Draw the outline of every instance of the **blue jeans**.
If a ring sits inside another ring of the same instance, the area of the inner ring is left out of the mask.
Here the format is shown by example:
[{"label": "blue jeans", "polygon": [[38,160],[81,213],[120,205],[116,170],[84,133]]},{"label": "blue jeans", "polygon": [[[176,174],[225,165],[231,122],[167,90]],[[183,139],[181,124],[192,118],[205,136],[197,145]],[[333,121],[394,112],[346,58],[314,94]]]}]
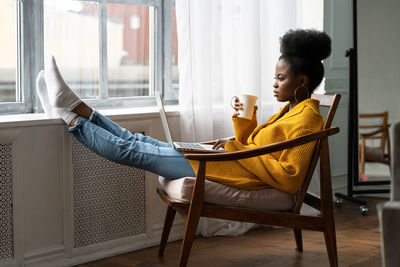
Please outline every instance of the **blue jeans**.
[{"label": "blue jeans", "polygon": [[95,110],[88,120],[79,116],[74,126],[68,129],[76,138],[80,142],[87,147],[98,154],[112,161],[142,169],[155,173],[169,179],[176,179],[188,176],[194,177],[195,174],[191,166],[180,151],[175,150],[167,143],[156,140],[148,136],[138,133],[133,134],[99,113]]}]

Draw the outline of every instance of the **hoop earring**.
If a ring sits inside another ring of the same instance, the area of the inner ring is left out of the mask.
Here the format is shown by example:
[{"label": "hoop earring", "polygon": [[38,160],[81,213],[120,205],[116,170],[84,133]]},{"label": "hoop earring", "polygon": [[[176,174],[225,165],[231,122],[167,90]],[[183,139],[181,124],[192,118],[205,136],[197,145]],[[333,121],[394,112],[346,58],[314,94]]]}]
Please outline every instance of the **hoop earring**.
[{"label": "hoop earring", "polygon": [[306,99],[310,97],[310,95],[308,89],[304,86],[300,86],[295,89],[294,94],[295,100],[299,103]]}]

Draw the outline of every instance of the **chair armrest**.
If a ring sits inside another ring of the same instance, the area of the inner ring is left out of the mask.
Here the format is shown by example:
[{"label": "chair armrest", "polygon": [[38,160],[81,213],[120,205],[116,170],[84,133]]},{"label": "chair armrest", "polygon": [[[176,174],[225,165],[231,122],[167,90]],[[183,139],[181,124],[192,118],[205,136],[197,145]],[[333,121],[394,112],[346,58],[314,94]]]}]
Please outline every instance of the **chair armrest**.
[{"label": "chair armrest", "polygon": [[383,132],[387,131],[390,126],[391,125],[386,125],[388,126],[383,126],[376,130],[368,133],[360,133],[360,136],[363,137],[369,137],[377,134]]},{"label": "chair armrest", "polygon": [[307,135],[277,143],[251,149],[244,150],[232,152],[220,153],[194,154],[195,153],[185,154],[185,158],[190,160],[209,161],[222,161],[237,160],[271,153],[294,147],[330,136],[339,132],[339,127],[334,127],[323,130]]},{"label": "chair armrest", "polygon": [[[218,140],[213,140],[201,142],[201,144],[204,144],[213,145],[219,140],[221,139],[216,139]],[[235,136],[231,136],[233,137],[220,138],[223,140],[227,140],[225,139],[230,140],[234,140],[235,138]]]}]

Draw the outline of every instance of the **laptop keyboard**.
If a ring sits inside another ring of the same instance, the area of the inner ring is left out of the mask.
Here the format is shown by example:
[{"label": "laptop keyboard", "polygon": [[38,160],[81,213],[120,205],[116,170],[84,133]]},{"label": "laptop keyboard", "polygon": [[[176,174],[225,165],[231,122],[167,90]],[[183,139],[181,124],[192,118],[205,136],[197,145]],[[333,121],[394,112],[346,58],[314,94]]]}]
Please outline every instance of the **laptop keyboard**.
[{"label": "laptop keyboard", "polygon": [[175,144],[176,144],[183,148],[188,149],[205,149],[202,145],[195,143],[189,143],[175,142]]}]

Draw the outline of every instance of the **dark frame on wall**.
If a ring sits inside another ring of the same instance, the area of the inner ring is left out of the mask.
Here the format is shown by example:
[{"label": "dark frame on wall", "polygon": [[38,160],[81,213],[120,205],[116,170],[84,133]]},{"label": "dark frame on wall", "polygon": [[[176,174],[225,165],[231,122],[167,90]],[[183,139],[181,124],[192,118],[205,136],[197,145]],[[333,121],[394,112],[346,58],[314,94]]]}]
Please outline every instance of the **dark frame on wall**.
[{"label": "dark frame on wall", "polygon": [[367,214],[368,210],[366,207],[366,201],[354,197],[354,195],[390,193],[390,189],[366,189],[362,190],[358,189],[354,189],[354,186],[390,185],[390,180],[380,181],[359,181],[359,126],[358,119],[359,115],[358,108],[358,64],[357,49],[358,45],[357,38],[357,4],[358,0],[353,0],[353,47],[346,51],[346,57],[349,57],[349,103],[348,126],[348,164],[347,187],[347,195],[340,193],[334,193],[337,198],[336,202],[339,206],[343,201],[343,199],[360,204],[360,208],[363,215]]}]

